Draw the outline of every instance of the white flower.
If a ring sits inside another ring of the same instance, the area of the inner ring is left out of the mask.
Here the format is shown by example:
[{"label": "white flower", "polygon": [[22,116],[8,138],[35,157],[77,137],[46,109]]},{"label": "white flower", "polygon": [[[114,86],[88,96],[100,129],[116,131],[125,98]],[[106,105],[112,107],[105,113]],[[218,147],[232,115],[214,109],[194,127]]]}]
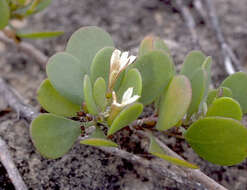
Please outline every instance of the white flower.
[{"label": "white flower", "polygon": [[128,52],[125,52],[121,53],[121,51],[117,49],[115,49],[112,54],[110,62],[110,67],[109,80],[109,84],[108,88],[110,91],[113,87],[120,73],[127,67],[135,61],[136,57],[134,56],[128,56]]},{"label": "white flower", "polygon": [[129,88],[124,92],[124,93],[122,97],[122,99],[121,103],[118,103],[117,100],[116,94],[113,90],[112,94],[113,102],[112,104],[115,106],[120,107],[125,107],[125,106],[133,103],[137,101],[140,97],[141,96],[136,95],[132,96],[133,92],[133,87]]}]

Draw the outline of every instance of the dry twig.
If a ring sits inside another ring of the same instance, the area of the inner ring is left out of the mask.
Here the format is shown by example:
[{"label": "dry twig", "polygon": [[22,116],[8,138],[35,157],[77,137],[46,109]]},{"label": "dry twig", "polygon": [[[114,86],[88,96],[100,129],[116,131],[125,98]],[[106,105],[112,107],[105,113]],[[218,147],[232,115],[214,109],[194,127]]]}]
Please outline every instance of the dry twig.
[{"label": "dry twig", "polygon": [[194,19],[190,11],[184,4],[182,0],[176,0],[176,5],[179,10],[181,13],[184,19],[189,30],[192,37],[193,42],[195,46],[195,48],[200,49],[200,44],[198,38],[198,36],[196,30],[196,24]]},{"label": "dry twig", "polygon": [[[205,0],[204,2],[206,6],[210,24],[211,24],[211,28],[213,29],[216,36],[216,38],[220,46],[221,50],[221,52],[224,62],[223,66],[228,74],[232,74],[236,72],[236,71],[240,71],[242,70],[240,62],[229,45],[226,42],[219,24],[218,18],[216,14],[215,8],[212,1],[210,0]],[[201,0],[196,0],[199,1]]]},{"label": "dry twig", "polygon": [[[204,185],[207,189],[218,190],[227,190],[227,189],[215,181],[211,178],[206,175],[198,169],[192,169],[184,167],[180,167],[187,175],[187,177],[194,180],[199,182]],[[172,150],[156,137],[155,138],[156,142],[160,145],[163,150],[169,155],[177,158],[180,159],[184,160],[184,159]],[[146,132],[142,131],[136,131],[139,135],[145,137],[145,138],[149,138],[149,136]]]},{"label": "dry twig", "polygon": [[0,33],[0,41],[7,45],[14,46],[12,47],[17,47],[18,49],[22,51],[26,54],[30,56],[38,62],[43,70],[45,67],[45,65],[48,59],[47,58],[43,53],[32,45],[28,43],[24,42],[17,43],[13,40],[7,37],[1,32]]},{"label": "dry twig", "polygon": [[13,161],[10,153],[6,144],[4,140],[0,137],[0,160],[3,165],[6,169],[7,173],[8,173],[9,177],[14,185],[16,190],[26,190],[28,189],[23,180]]}]

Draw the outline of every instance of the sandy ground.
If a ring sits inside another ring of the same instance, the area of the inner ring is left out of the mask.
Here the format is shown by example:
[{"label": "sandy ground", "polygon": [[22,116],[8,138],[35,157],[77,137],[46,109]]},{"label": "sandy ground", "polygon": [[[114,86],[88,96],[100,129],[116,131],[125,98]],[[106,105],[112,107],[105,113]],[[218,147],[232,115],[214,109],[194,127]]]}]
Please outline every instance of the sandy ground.
[{"label": "sandy ground", "polygon": [[[167,4],[165,0],[127,0],[123,1],[109,0],[92,1],[88,0],[53,0],[52,4],[48,9],[28,20],[25,25],[35,30],[43,29],[58,29],[66,31],[64,35],[56,39],[29,41],[49,56],[63,50],[68,39],[75,30],[83,26],[94,25],[102,27],[111,34],[118,48],[135,52],[141,40],[146,35],[151,34],[159,36],[165,40],[171,49],[174,62],[179,66],[187,53],[193,48],[190,35],[186,26],[176,9]],[[112,189],[187,189],[168,179],[160,179],[150,171],[146,171],[128,162],[87,146],[76,145],[69,154],[60,159],[52,161],[43,159],[35,150],[30,140],[28,129],[24,121],[17,121],[15,112],[0,115],[0,135],[5,139],[9,146],[14,160],[26,183],[30,189],[86,189]],[[42,80],[46,77],[45,73],[29,56],[0,44],[0,74],[25,98],[27,103],[39,108],[36,98],[36,91]],[[247,68],[247,13],[247,0],[234,1],[226,0],[218,0],[215,4],[224,35],[245,68]],[[199,165],[203,172],[230,189],[239,190],[247,190],[247,161],[233,167],[222,167],[213,165],[199,158],[183,141],[170,138],[165,140],[172,148],[190,161]],[[226,76],[222,68],[218,66],[221,61],[220,49],[210,28],[197,19],[197,28],[200,43],[205,54],[212,56],[214,61],[213,72],[213,82],[217,86]],[[0,163],[0,190],[11,190],[13,187],[4,170]],[[192,6],[191,11],[196,15]]]}]

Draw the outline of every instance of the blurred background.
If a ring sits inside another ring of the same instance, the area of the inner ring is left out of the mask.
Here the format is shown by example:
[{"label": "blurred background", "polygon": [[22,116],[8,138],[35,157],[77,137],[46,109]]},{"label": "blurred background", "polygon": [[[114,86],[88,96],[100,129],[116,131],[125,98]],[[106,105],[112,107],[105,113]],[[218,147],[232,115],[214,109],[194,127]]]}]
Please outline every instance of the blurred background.
[{"label": "blurred background", "polygon": [[[126,0],[122,1],[114,0],[53,0],[51,5],[42,12],[22,22],[12,23],[19,27],[31,28],[35,31],[48,29],[53,30],[62,30],[66,33],[60,37],[43,40],[25,40],[41,50],[45,55],[50,56],[56,52],[63,51],[68,40],[72,33],[80,27],[93,25],[101,27],[111,34],[115,42],[117,48],[135,53],[142,39],[147,35],[155,35],[163,39],[169,47],[175,63],[180,66],[186,54],[190,51],[198,48],[188,27],[188,23],[185,18],[182,9],[177,5],[175,0]],[[82,190],[123,189],[188,189],[169,179],[160,179],[150,171],[146,171],[124,160],[110,155],[90,147],[75,146],[71,153],[56,161],[45,160],[36,153],[29,137],[28,129],[23,121],[17,121],[17,116],[15,112],[6,113],[0,112],[0,134],[8,144],[15,162],[24,180],[30,189],[78,189]],[[14,47],[10,47],[0,42],[0,76],[4,79],[25,98],[27,103],[38,108],[36,97],[36,91],[40,83],[46,76],[45,71],[28,55]],[[225,40],[232,49],[242,67],[246,72],[247,64],[247,0],[241,0],[235,1],[227,0],[212,1]],[[206,55],[213,57],[213,83],[217,86],[227,75],[223,66],[224,59],[219,41],[209,17],[204,15],[208,11],[204,6],[201,13],[195,5],[196,0],[181,0],[194,19],[199,47]],[[247,190],[247,160],[240,165],[229,167],[219,167],[202,160],[192,152],[182,140],[171,138],[167,142],[172,149],[190,161],[199,165],[202,171],[229,189],[240,190]],[[4,169],[0,162],[0,190],[14,189]],[[0,108],[4,106],[4,102],[0,104]]]}]

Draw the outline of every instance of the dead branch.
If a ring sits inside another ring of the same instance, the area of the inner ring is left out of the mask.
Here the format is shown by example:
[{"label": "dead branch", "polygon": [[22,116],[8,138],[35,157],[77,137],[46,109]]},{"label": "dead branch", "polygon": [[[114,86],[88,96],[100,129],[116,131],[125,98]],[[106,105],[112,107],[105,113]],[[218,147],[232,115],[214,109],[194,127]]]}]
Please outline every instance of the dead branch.
[{"label": "dead branch", "polygon": [[190,11],[184,4],[182,0],[176,0],[176,5],[179,10],[181,13],[184,19],[189,30],[192,37],[193,42],[195,46],[195,48],[200,49],[202,49],[199,47],[201,47],[199,42],[198,37],[196,30],[196,24],[194,19]]},{"label": "dead branch", "polygon": [[205,188],[199,183],[195,182],[192,180],[188,180],[188,178],[180,173],[178,175],[178,173],[167,168],[167,167],[161,160],[161,162],[157,159],[148,160],[133,154],[117,148],[105,147],[97,147],[101,150],[108,153],[119,157],[127,160],[133,163],[138,164],[147,169],[151,169],[152,170],[157,174],[158,174],[163,177],[168,178],[175,181],[180,184],[181,184],[186,187],[192,189],[196,188],[198,190],[204,190]]},{"label": "dead branch", "polygon": [[221,53],[224,61],[224,65],[223,65],[225,69],[228,74],[232,74],[237,71],[242,71],[240,62],[229,45],[226,42],[222,32],[221,28],[219,24],[218,18],[216,14],[215,8],[212,1],[210,0],[205,0],[205,2],[209,18],[210,23],[212,27],[210,27],[214,30],[216,37],[221,49]]},{"label": "dead branch", "polygon": [[8,149],[7,145],[4,140],[0,137],[0,160],[3,165],[5,168],[9,176],[9,177],[14,185],[16,190],[26,190],[28,189],[23,180],[13,161],[10,153]]},{"label": "dead branch", "polygon": [[41,67],[41,68],[45,69],[45,65],[48,59],[43,53],[32,45],[26,42],[21,42],[17,43],[13,40],[7,37],[1,32],[0,33],[0,41],[7,45],[14,47],[16,47],[21,51],[22,51],[26,54],[30,56],[38,62]]},{"label": "dead branch", "polygon": [[[186,176],[192,179],[192,180],[197,181],[204,185],[207,189],[218,190],[227,190],[227,189],[215,181],[211,178],[206,175],[198,169],[192,169],[184,167],[179,167],[188,175]],[[160,140],[156,137],[155,139],[157,142],[165,152],[169,155],[177,158],[180,159],[184,160],[184,159],[172,150],[167,146]],[[149,138],[149,136],[146,132],[142,131],[135,131],[138,133],[142,136],[146,138]]]},{"label": "dead branch", "polygon": [[38,113],[32,106],[25,104],[25,103],[19,94],[13,89],[9,86],[8,86],[4,80],[5,79],[0,78],[0,97],[2,97],[10,107],[16,111],[18,115],[19,116],[25,119],[30,122],[32,120],[36,117],[37,117]]}]

